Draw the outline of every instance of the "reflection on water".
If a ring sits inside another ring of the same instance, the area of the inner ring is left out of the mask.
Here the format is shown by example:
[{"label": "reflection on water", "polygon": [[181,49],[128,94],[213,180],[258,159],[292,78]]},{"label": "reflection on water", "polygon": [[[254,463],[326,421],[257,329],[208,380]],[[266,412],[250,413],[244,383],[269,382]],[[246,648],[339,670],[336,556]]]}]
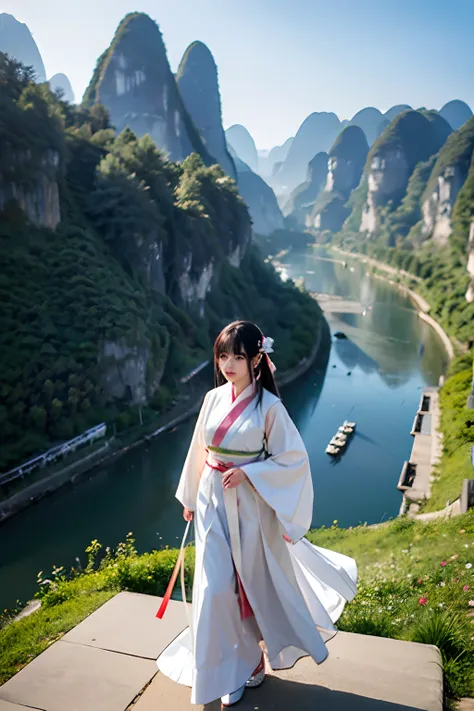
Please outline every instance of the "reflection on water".
[{"label": "reflection on water", "polygon": [[[418,317],[407,297],[386,283],[367,277],[363,266],[356,262],[352,272],[338,264],[316,260],[314,249],[285,256],[285,267],[291,279],[303,275],[308,289],[356,299],[373,308],[364,315],[352,314],[330,317],[331,331],[343,330],[349,339],[333,341],[308,373],[282,390],[284,401],[301,432],[309,453],[315,487],[314,525],[330,525],[335,518],[343,526],[380,521],[397,514],[401,500],[396,485],[404,459],[409,456],[412,442],[409,433],[422,386],[437,383],[446,361],[444,350],[434,331]],[[132,530],[140,551],[174,544],[183,531],[181,508],[174,495],[194,424],[189,421],[144,447],[136,449],[104,467],[87,481],[61,490],[0,526],[0,606],[12,605],[17,598],[26,599],[34,592],[36,575],[39,570],[49,572],[53,565],[72,565],[93,538],[113,547]],[[326,445],[345,418],[357,421],[357,431],[344,455],[336,462],[325,454]]]}]

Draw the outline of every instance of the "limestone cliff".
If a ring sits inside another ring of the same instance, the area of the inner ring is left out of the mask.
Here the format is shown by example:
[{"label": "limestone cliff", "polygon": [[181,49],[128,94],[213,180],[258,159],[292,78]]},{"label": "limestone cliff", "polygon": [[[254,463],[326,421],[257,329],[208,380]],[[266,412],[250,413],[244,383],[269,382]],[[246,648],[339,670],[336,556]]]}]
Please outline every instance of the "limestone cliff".
[{"label": "limestone cliff", "polygon": [[181,161],[193,152],[199,153],[209,165],[212,161],[184,105],[169,65],[164,44],[159,28],[149,16],[143,13],[131,13],[124,18],[118,27],[111,45],[99,59],[91,81],[84,95],[84,104],[89,106],[95,103],[102,103],[109,110],[111,122],[120,133],[127,126],[138,136],[150,134],[157,146],[169,156],[170,160]]},{"label": "limestone cliff", "polygon": [[153,351],[150,340],[145,338],[142,343],[131,346],[124,341],[106,341],[101,344],[98,361],[100,372],[100,383],[104,391],[109,397],[130,405],[146,405],[156,392],[162,378],[168,348],[166,348],[160,360],[156,362],[153,356]]},{"label": "limestone cliff", "polygon": [[291,145],[287,156],[272,180],[272,185],[278,194],[289,195],[295,188],[306,180],[308,164],[317,153],[328,151],[340,131],[340,121],[334,113],[316,112],[306,118],[300,127]]},{"label": "limestone cliff", "polygon": [[380,226],[380,210],[390,203],[390,210],[395,209],[400,203],[404,195],[410,177],[418,162],[425,161],[442,146],[441,132],[434,121],[420,112],[408,110],[395,118],[372,147],[368,156],[365,170],[367,174],[367,197],[363,207],[360,231],[375,233]]},{"label": "limestone cliff", "polygon": [[208,151],[230,177],[236,179],[237,175],[233,160],[228,150],[222,123],[221,103],[219,89],[217,67],[210,51],[206,45],[200,42],[194,42],[187,49],[180,63],[176,77],[178,87],[186,108],[199,132]]},{"label": "limestone cliff", "polygon": [[307,180],[293,191],[283,210],[284,216],[291,216],[299,227],[311,226],[309,218],[313,211],[315,202],[324,186],[326,182],[328,170],[328,154],[324,152],[320,152],[311,160],[308,166],[308,171]]},{"label": "limestone cliff", "polygon": [[441,116],[449,123],[453,130],[459,129],[468,119],[472,117],[473,113],[470,107],[463,101],[457,100],[453,100],[444,105],[440,110]]},{"label": "limestone cliff", "polygon": [[248,207],[253,224],[253,228],[256,233],[266,236],[271,234],[276,230],[284,228],[284,219],[276,198],[275,194],[268,184],[258,175],[251,170],[249,167],[235,155],[233,155],[238,175],[238,186],[240,194]]},{"label": "limestone cliff", "polygon": [[54,229],[61,219],[58,183],[63,166],[62,161],[64,150],[63,124],[54,111],[50,111],[48,104],[43,98],[44,87],[30,83],[30,72],[15,60],[9,58],[7,54],[0,52],[0,84],[1,106],[0,135],[0,210],[3,220],[14,220],[18,223],[28,222],[35,226]]},{"label": "limestone cliff", "polygon": [[74,103],[75,101],[74,93],[72,87],[68,78],[65,74],[61,73],[57,73],[49,79],[50,90],[54,92],[59,90],[62,94],[62,99],[70,103]]},{"label": "limestone cliff", "polygon": [[243,126],[239,124],[234,124],[226,130],[225,134],[227,143],[230,150],[254,172],[258,172],[258,156],[256,146],[254,140],[248,130]]},{"label": "limestone cliff", "polygon": [[33,182],[29,183],[4,181],[0,168],[0,212],[5,211],[12,215],[12,210],[20,208],[27,220],[37,227],[46,227],[52,229],[56,228],[61,219],[58,183],[55,175],[59,169],[59,156],[56,151],[48,150],[42,158],[46,169],[38,174]]},{"label": "limestone cliff", "polygon": [[312,215],[313,226],[317,229],[329,229],[333,231],[339,230],[348,215],[349,210],[345,205],[352,191],[358,186],[367,157],[369,148],[365,134],[360,127],[352,125],[345,128],[338,137],[329,152],[328,165],[328,172],[324,190],[316,202]]},{"label": "limestone cliff", "polygon": [[450,136],[441,150],[434,166],[422,199],[422,215],[423,219],[421,231],[424,238],[431,237],[437,245],[444,245],[448,242],[452,229],[452,213],[458,195],[467,177],[474,148],[474,116]]},{"label": "limestone cliff", "polygon": [[14,16],[6,13],[0,13],[0,51],[5,53],[15,60],[33,68],[38,82],[42,82],[46,81],[46,76],[45,69],[41,55],[34,39],[27,25],[18,21]]}]

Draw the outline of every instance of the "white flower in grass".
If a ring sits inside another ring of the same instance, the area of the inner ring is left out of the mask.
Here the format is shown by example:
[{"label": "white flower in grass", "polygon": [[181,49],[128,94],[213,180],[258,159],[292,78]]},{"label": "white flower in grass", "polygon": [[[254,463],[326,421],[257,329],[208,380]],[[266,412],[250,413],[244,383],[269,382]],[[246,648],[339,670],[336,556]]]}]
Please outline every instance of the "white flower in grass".
[{"label": "white flower in grass", "polygon": [[465,566],[466,569],[471,569],[472,567],[472,563],[467,563]]}]

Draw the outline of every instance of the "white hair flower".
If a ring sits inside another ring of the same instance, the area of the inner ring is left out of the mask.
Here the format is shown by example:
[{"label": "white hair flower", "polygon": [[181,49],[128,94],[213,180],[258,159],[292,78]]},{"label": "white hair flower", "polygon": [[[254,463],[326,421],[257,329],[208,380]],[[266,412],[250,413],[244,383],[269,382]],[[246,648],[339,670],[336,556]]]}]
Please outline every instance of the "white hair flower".
[{"label": "white hair flower", "polygon": [[262,343],[262,348],[263,352],[268,354],[274,352],[273,347],[274,341],[275,340],[270,337],[264,337]]}]

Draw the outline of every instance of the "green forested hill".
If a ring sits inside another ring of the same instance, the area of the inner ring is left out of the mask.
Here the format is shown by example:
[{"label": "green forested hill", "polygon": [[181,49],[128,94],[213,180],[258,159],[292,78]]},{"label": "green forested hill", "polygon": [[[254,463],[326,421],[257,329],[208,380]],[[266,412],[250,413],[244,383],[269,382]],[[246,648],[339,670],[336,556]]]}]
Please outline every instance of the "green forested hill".
[{"label": "green forested hill", "polygon": [[0,471],[6,470],[28,457],[103,420],[125,426],[132,410],[140,405],[146,418],[163,409],[176,391],[177,379],[210,355],[212,340],[231,318],[252,318],[279,340],[278,367],[284,371],[309,353],[322,318],[318,305],[289,284],[283,285],[250,244],[251,225],[246,206],[238,194],[236,186],[218,166],[206,167],[195,153],[180,164],[168,162],[147,135],[139,140],[129,129],[116,137],[103,106],[74,107],[58,100],[45,85],[35,85],[28,70],[0,54],[0,318],[2,326],[0,333]]}]

